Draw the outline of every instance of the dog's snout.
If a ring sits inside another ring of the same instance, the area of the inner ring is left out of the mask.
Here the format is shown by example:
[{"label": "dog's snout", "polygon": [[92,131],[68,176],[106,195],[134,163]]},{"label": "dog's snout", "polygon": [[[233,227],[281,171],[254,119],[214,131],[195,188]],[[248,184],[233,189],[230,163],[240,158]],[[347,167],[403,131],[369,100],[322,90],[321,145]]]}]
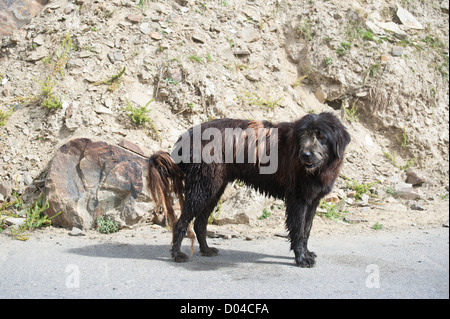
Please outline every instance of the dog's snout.
[{"label": "dog's snout", "polygon": [[303,151],[301,154],[302,158],[307,162],[309,162],[310,161],[312,156],[311,152],[307,151]]}]

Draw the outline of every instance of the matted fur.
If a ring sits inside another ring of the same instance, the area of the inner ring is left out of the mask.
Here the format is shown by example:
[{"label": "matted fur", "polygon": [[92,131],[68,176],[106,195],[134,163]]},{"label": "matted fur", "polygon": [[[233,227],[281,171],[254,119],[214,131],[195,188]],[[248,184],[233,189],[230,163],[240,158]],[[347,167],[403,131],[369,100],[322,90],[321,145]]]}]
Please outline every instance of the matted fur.
[{"label": "matted fur", "polygon": [[[154,197],[168,212],[169,224],[173,224],[173,242],[171,253],[174,260],[178,262],[188,261],[188,256],[180,251],[181,243],[186,234],[190,222],[195,218],[194,227],[202,256],[217,256],[218,249],[209,247],[206,241],[206,232],[207,220],[223,193],[227,184],[237,179],[267,195],[286,200],[286,226],[288,230],[291,247],[295,254],[295,262],[302,267],[314,267],[316,255],[308,250],[307,244],[315,212],[321,198],[331,191],[334,182],[338,175],[342,165],[345,148],[350,141],[350,135],[337,117],[330,113],[325,112],[320,114],[309,114],[297,121],[274,124],[267,121],[254,121],[231,119],[214,120],[201,125],[201,132],[208,128],[215,128],[221,131],[223,162],[207,162],[194,163],[192,156],[192,146],[189,160],[176,164],[166,152],[157,152],[150,160],[150,188]],[[259,149],[270,153],[270,138],[276,138],[276,145],[278,149],[278,168],[274,174],[260,174]],[[234,160],[227,163],[225,159],[225,150],[227,146],[235,150],[239,147],[245,154],[245,159],[249,158],[248,150],[256,150],[257,161],[240,163]],[[181,200],[184,194],[184,201],[180,218],[174,224],[174,213],[170,203],[172,190]],[[251,143],[257,143],[257,133],[260,128],[265,128],[267,137],[264,145],[256,145],[256,148],[248,147]],[[242,128],[242,136],[226,137],[225,128]],[[187,132],[192,139],[194,127]],[[173,187],[171,189],[168,177],[172,180]],[[209,141],[202,141],[203,148]],[[184,179],[184,191],[182,185]]]}]

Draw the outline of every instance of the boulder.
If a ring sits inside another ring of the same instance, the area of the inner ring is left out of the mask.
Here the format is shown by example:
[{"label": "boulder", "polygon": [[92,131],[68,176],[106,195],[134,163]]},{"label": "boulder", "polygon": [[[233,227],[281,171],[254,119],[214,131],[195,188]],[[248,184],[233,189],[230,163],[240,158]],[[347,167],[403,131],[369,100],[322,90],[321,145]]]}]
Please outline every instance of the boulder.
[{"label": "boulder", "polygon": [[122,227],[132,226],[144,222],[154,209],[154,205],[147,185],[148,165],[148,159],[118,146],[112,145],[102,141],[96,141],[86,138],[80,138],[71,140],[59,148],[51,162],[45,182],[45,193],[49,201],[48,217],[52,217],[59,212],[62,212],[52,220],[53,225],[64,227],[70,229],[74,227],[82,229],[91,229],[95,225],[95,221],[99,216],[108,215]]}]

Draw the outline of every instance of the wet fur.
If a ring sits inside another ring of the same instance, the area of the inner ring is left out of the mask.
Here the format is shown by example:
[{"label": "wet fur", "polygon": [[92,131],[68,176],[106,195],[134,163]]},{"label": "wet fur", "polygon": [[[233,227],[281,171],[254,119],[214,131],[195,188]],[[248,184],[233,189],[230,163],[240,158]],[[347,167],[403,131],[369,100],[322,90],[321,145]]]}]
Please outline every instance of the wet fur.
[{"label": "wet fur", "polygon": [[[180,251],[181,243],[187,232],[191,221],[195,218],[194,229],[199,243],[201,255],[214,257],[219,251],[215,248],[209,247],[206,241],[206,229],[208,217],[216,206],[228,183],[237,179],[267,195],[286,201],[286,226],[288,230],[291,247],[295,254],[295,262],[301,267],[314,267],[316,255],[308,250],[307,245],[314,215],[320,199],[330,192],[342,166],[345,148],[350,141],[350,135],[337,117],[330,113],[325,112],[318,115],[310,114],[296,121],[273,124],[267,121],[252,121],[232,119],[220,119],[202,124],[201,130],[211,127],[220,129],[223,138],[222,150],[226,143],[232,143],[236,150],[238,137],[226,140],[224,132],[225,128],[252,128],[256,133],[242,136],[238,143],[244,143],[245,159],[248,159],[247,149],[248,143],[255,143],[258,128],[277,129],[278,135],[278,170],[273,174],[259,174],[259,159],[254,163],[227,163],[223,161],[219,163],[192,163],[192,142],[191,146],[191,162],[175,164],[167,152],[159,152],[153,155],[150,160],[149,186],[156,201],[163,206],[170,224],[173,226],[173,244],[171,250],[172,258],[177,262],[188,261],[188,256]],[[177,222],[171,204],[171,191],[178,196],[182,205],[182,214]],[[270,152],[269,138],[266,145],[258,145]],[[267,130],[268,137],[274,130]],[[192,127],[189,132],[192,139]],[[203,147],[209,141],[204,141]]]}]

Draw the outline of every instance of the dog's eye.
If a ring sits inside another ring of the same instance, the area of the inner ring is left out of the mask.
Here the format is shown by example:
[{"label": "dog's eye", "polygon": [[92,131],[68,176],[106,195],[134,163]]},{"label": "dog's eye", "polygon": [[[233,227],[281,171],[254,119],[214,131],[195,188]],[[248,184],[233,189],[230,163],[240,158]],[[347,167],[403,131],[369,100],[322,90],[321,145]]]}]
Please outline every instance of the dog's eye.
[{"label": "dog's eye", "polygon": [[317,138],[320,140],[324,140],[325,138],[321,131],[318,131],[317,134]]}]

